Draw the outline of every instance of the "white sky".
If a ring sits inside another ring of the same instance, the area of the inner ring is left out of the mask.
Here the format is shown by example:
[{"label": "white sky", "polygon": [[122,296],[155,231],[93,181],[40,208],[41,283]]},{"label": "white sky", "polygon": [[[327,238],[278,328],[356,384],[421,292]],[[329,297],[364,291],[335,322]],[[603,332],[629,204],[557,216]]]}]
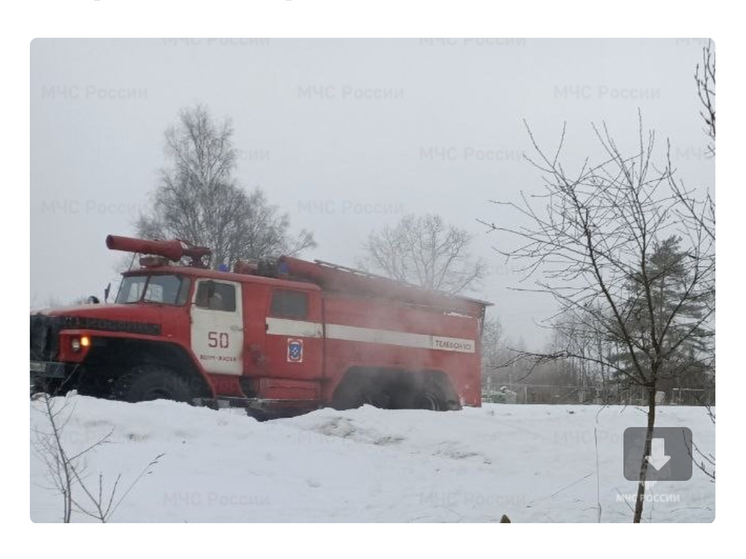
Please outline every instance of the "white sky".
[{"label": "white sky", "polygon": [[554,147],[564,121],[568,121],[567,152],[570,163],[597,151],[590,123],[605,121],[622,146],[634,143],[639,107],[646,126],[656,129],[660,145],[669,137],[679,176],[692,186],[714,186],[714,162],[704,156],[706,144],[693,77],[703,40],[99,40],[35,40],[31,46],[31,305],[43,306],[52,298],[63,301],[94,293],[100,296],[121,256],[106,250],[103,240],[108,233],[131,235],[138,212],[146,208],[164,162],[163,133],[182,107],[203,101],[215,116],[233,118],[236,146],[244,152],[237,174],[243,188],[263,187],[270,201],[288,211],[293,227],[313,230],[319,247],[304,256],[353,266],[371,229],[396,222],[404,213],[436,213],[477,235],[473,252],[490,261],[492,273],[474,295],[496,303],[490,312],[500,317],[507,335],[537,346],[546,334],[536,323],[551,314],[551,302],[542,296],[511,292],[521,278],[503,264],[491,247],[510,247],[508,237],[485,233],[476,218],[504,224],[516,223],[510,210],[487,203],[489,199],[509,200],[540,187],[540,176],[520,155],[529,148],[522,118],[528,120],[541,144]]}]

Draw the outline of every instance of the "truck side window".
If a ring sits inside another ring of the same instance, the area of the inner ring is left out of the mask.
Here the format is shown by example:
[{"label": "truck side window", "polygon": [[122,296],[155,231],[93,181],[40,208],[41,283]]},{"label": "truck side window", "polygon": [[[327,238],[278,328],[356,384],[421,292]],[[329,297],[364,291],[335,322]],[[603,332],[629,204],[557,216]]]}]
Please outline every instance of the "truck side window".
[{"label": "truck side window", "polygon": [[197,307],[230,312],[236,311],[236,304],[235,289],[234,285],[210,280],[200,282],[198,286],[195,301]]},{"label": "truck side window", "polygon": [[273,293],[271,305],[271,315],[277,317],[302,320],[307,318],[308,314],[308,294],[304,292],[276,289]]},{"label": "truck side window", "polygon": [[182,306],[186,304],[188,297],[190,289],[190,280],[188,277],[184,277],[181,282],[181,284],[177,296],[176,301],[176,305]]}]

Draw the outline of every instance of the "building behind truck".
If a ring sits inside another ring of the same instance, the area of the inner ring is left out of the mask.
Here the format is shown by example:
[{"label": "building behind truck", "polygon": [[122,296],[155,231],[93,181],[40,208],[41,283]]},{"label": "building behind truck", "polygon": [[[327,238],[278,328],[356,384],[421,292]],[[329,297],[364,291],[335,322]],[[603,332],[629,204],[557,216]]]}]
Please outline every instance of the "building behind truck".
[{"label": "building behind truck", "polygon": [[368,404],[383,408],[449,410],[481,405],[480,366],[480,338],[486,302],[435,292],[321,261],[310,262],[286,256],[254,264],[238,262],[230,272],[208,269],[209,249],[180,241],[154,241],[108,236],[108,248],[141,254],[140,267],[125,272],[115,302],[45,311],[31,315],[31,389],[62,393],[74,389],[83,394],[132,402],[162,398],[218,406],[242,406],[260,416],[292,415],[329,405],[342,410]]}]

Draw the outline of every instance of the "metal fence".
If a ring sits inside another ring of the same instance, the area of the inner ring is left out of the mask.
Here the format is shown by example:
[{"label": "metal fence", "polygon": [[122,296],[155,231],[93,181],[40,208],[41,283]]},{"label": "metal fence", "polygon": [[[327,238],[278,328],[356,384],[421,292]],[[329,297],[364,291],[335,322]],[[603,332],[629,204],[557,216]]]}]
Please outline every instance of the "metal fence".
[{"label": "metal fence", "polygon": [[[639,385],[624,389],[617,387],[604,389],[595,387],[522,384],[506,384],[495,390],[484,390],[482,397],[484,402],[526,404],[599,404],[644,405],[648,402],[644,388]],[[658,391],[656,400],[659,405],[715,405],[715,388],[704,389],[678,388]]]}]

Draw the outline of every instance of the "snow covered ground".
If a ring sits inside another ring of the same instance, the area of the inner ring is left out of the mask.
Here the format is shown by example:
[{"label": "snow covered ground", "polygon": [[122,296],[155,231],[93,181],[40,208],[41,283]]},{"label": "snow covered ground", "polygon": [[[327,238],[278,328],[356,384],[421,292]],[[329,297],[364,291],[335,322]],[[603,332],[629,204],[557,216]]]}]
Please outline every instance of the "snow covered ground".
[{"label": "snow covered ground", "polygon": [[[385,411],[369,407],[343,412],[325,409],[304,416],[261,423],[234,411],[214,411],[166,401],[131,404],[74,396],[67,398],[72,414],[63,432],[68,453],[79,452],[112,430],[111,442],[86,454],[87,472],[93,483],[101,472],[107,485],[121,473],[124,487],[156,456],[166,453],[132,490],[113,517],[113,521],[144,522],[380,521],[401,522],[496,522],[505,513],[515,522],[597,522],[599,500],[602,522],[631,522],[633,505],[622,498],[635,492],[635,483],[624,480],[622,472],[622,438],[625,427],[644,426],[644,413],[637,408],[586,406],[492,405],[457,412]],[[715,485],[696,468],[689,482],[659,482],[651,488],[653,496],[646,504],[645,520],[655,522],[711,522],[715,515]],[[31,519],[37,522],[61,521],[62,499],[50,491],[45,464],[34,448],[34,429],[49,430],[38,401],[31,404]],[[714,427],[701,407],[661,407],[658,418],[659,426],[689,426],[700,449],[715,454]],[[598,414],[598,475],[593,435]],[[88,521],[86,517],[74,514],[73,521]]]}]

